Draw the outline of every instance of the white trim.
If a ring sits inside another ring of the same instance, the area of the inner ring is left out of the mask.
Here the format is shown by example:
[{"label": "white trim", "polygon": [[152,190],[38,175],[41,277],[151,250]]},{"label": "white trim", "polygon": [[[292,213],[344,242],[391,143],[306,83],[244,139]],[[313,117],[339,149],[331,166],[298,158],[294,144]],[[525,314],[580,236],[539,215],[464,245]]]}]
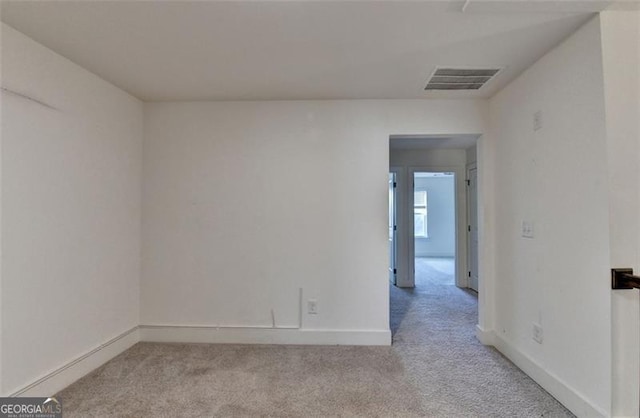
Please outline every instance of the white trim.
[{"label": "white trim", "polygon": [[251,327],[229,327],[174,325],[140,325],[140,340],[151,342],[209,343],[242,344],[269,344],[302,345],[376,345],[386,346],[391,345],[391,330],[345,330]]},{"label": "white trim", "polygon": [[[401,273],[401,269],[398,264],[398,251],[399,241],[398,243],[400,221],[399,220],[399,205],[398,198],[400,194],[398,186],[401,184],[401,167],[390,166],[389,171],[389,175],[393,174],[394,187],[393,196],[394,199],[393,206],[395,228],[393,232],[393,247],[394,266],[395,272],[391,273],[391,260],[389,260],[389,280],[393,285],[397,285],[399,281],[398,277]],[[393,273],[393,281],[391,279]]]},{"label": "white trim", "polygon": [[[468,227],[471,225],[471,215],[470,196],[471,198],[470,189],[470,174],[471,170],[476,170],[476,182],[478,182],[477,174],[478,172],[477,161],[466,164],[465,177],[466,209],[466,225],[465,229],[467,257],[466,258],[466,266],[468,274],[467,277],[467,287],[472,289],[471,286],[471,277],[468,275],[471,270],[471,235]],[[478,184],[476,183],[476,225],[479,229],[478,211],[479,201],[478,190],[477,188]],[[478,269],[479,271],[479,263],[480,249],[479,251],[480,242],[478,240]],[[480,272],[478,271],[478,283],[476,291],[479,291]]]},{"label": "white trim", "polygon": [[581,393],[554,374],[548,371],[529,356],[516,348],[510,343],[493,331],[493,337],[490,338],[494,343],[495,348],[504,355],[554,397],[573,413],[577,416],[582,417],[607,417],[608,413],[592,403]]},{"label": "white trim", "polygon": [[396,286],[401,287],[411,287],[414,285],[409,283],[409,270],[411,266],[408,264],[406,258],[402,256],[407,253],[406,245],[408,230],[407,232],[405,223],[406,199],[405,197],[406,191],[403,187],[406,183],[406,168],[402,166],[391,166],[388,171],[396,173],[396,223],[397,227],[396,234]]},{"label": "white trim", "polygon": [[48,373],[40,378],[20,389],[13,392],[8,396],[12,397],[20,396],[23,397],[44,397],[53,395],[81,378],[139,342],[139,338],[138,327],[136,326],[113,338],[60,367]]},{"label": "white trim", "polygon": [[488,346],[495,346],[495,343],[494,338],[495,334],[493,330],[487,330],[483,329],[480,325],[476,325],[476,337],[480,342],[482,344]]}]

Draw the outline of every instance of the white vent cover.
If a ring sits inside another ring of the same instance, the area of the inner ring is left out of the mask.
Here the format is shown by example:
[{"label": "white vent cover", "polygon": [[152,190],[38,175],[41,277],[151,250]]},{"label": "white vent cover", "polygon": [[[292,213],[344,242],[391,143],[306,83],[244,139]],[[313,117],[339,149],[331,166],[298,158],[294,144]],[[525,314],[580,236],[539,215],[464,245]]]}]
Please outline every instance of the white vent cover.
[{"label": "white vent cover", "polygon": [[490,69],[446,68],[437,68],[429,80],[425,90],[478,90],[498,73],[501,69]]}]

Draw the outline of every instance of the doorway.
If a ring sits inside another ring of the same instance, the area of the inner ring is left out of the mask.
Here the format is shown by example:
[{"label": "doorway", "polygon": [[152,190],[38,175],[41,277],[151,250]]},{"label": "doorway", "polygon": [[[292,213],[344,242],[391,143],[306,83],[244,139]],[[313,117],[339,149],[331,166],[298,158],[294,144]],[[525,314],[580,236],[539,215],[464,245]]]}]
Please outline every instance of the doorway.
[{"label": "doorway", "polygon": [[416,287],[456,285],[456,176],[454,171],[413,171],[413,213],[414,283]]},{"label": "doorway", "polygon": [[[469,167],[482,167],[478,157],[480,148],[477,135],[460,135],[445,138],[432,136],[400,135],[389,138],[389,172],[394,173],[396,186],[393,190],[389,188],[390,198],[395,204],[389,206],[395,213],[395,231],[391,227],[393,218],[389,217],[389,268],[391,268],[392,253],[396,269],[395,284],[390,280],[390,325],[394,336],[402,327],[411,306],[422,304],[426,299],[437,299],[457,312],[458,302],[462,300],[469,304],[469,313],[478,315],[479,323],[483,322],[479,307],[482,303],[482,295],[470,290],[470,260],[468,234],[469,223],[468,192]],[[439,178],[450,184],[449,193],[448,229],[454,233],[447,236],[449,245],[438,250],[439,229],[444,222],[437,217],[436,205],[440,203],[437,191],[431,186],[423,187],[423,178],[435,180]],[[427,321],[437,321],[446,317],[427,309],[430,313]],[[470,203],[481,207],[481,192],[477,193],[476,200]],[[475,272],[481,288],[483,279],[476,266]],[[482,230],[480,224],[474,221],[474,231]],[[447,326],[448,322],[434,326]]]},{"label": "doorway", "polygon": [[[455,286],[462,288],[469,287],[468,225],[467,188],[467,168],[478,163],[478,135],[459,135],[448,137],[409,135],[391,135],[389,142],[389,172],[395,174],[395,202],[396,229],[393,238],[395,242],[395,284],[399,287],[412,289],[415,285],[415,255],[416,243],[414,237],[414,173],[453,173],[453,181],[455,185],[455,207],[454,211],[455,223],[455,244],[454,251],[450,251],[443,257],[455,258],[454,268]],[[436,222],[429,224],[427,219],[427,235]],[[477,206],[480,207],[481,196],[478,192]],[[421,246],[419,242],[417,255],[420,256]],[[478,278],[481,283],[481,275],[476,268]],[[432,257],[444,255],[431,253]],[[428,196],[426,204],[430,205]]]}]

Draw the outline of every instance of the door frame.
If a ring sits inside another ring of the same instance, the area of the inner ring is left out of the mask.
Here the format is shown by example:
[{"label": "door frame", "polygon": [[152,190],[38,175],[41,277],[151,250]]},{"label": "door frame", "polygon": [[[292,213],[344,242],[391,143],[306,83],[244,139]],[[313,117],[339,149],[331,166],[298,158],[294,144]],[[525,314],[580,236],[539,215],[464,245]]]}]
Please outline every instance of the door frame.
[{"label": "door frame", "polygon": [[[478,181],[478,167],[477,162],[472,162],[466,165],[465,182],[470,181],[470,171],[476,169],[476,225],[479,230],[478,211],[479,204]],[[469,273],[471,270],[471,235],[469,230],[466,228],[467,254],[467,266]],[[466,212],[467,226],[471,226],[471,206],[469,203],[470,191],[469,182],[466,185],[466,204],[467,208]],[[478,247],[477,251],[478,263],[478,289],[475,291],[479,291],[480,273],[479,266],[480,248],[479,250],[480,242],[478,238]],[[471,277],[467,276],[467,285],[466,287],[471,289]]]},{"label": "door frame", "polygon": [[403,227],[405,220],[405,212],[406,198],[403,186],[406,182],[406,168],[399,166],[391,166],[388,173],[394,173],[396,178],[397,187],[395,192],[396,202],[396,223],[397,227],[395,240],[396,238],[396,281],[395,285],[399,287],[407,287],[408,272],[405,264],[402,259],[403,254],[406,254],[406,233]]},{"label": "door frame", "polygon": [[468,274],[466,227],[467,218],[466,185],[466,166],[409,166],[407,170],[407,180],[404,188],[406,193],[404,214],[407,218],[403,230],[406,237],[402,240],[407,247],[406,256],[407,276],[406,287],[415,287],[415,247],[413,218],[412,214],[414,202],[414,181],[414,172],[453,172],[455,176],[455,280],[456,286],[463,288],[468,287]]},{"label": "door frame", "polygon": [[397,211],[397,195],[398,181],[396,172],[389,169],[389,200],[388,202],[389,214],[389,274],[390,281],[394,286],[397,281],[397,240],[398,230]]}]

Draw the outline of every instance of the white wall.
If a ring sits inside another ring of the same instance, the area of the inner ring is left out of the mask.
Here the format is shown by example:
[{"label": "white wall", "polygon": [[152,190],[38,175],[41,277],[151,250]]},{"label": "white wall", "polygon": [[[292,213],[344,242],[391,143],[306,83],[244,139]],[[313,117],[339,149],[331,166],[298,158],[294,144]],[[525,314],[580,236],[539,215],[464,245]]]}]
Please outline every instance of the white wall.
[{"label": "white wall", "polygon": [[[484,138],[492,142],[495,209],[492,222],[495,226],[495,312],[493,325],[497,346],[531,374],[550,392],[581,417],[609,413],[611,400],[611,310],[609,270],[609,216],[607,170],[607,148],[599,19],[594,18],[490,100],[491,138]],[[535,239],[521,238],[521,223],[525,220],[534,222]],[[544,341],[540,345],[532,339],[532,323],[540,323],[544,330]],[[533,119],[536,111],[542,111],[543,128],[534,132]]]},{"label": "white wall", "polygon": [[390,154],[390,165],[402,167],[457,167],[464,168],[466,160],[465,150],[457,149],[417,149],[391,149]]},{"label": "white wall", "polygon": [[[640,141],[640,35],[640,12],[609,11],[601,14],[601,21],[607,138],[610,226],[610,267],[632,267],[636,273],[640,272]],[[613,363],[612,410],[614,416],[640,416],[640,299],[637,291],[620,290],[612,292],[612,331]]]},{"label": "white wall", "polygon": [[350,331],[343,343],[357,343],[359,333],[376,333],[371,342],[389,344],[387,250],[387,176],[389,164],[389,135],[396,134],[480,133],[484,131],[485,104],[481,101],[433,101],[368,101],[161,103],[145,105],[142,309],[142,325],[199,325],[211,327],[272,326],[271,309],[275,310],[276,326],[299,326],[298,289],[303,287],[304,299],[318,299],[319,315],[302,315],[302,325],[305,330]]},{"label": "white wall", "polygon": [[2,92],[2,390],[2,394],[11,394],[137,325],[139,321],[140,218],[141,154],[143,112],[142,103],[2,23],[2,87],[27,95],[49,105],[53,109],[14,94]]},{"label": "white wall", "polygon": [[456,232],[455,223],[455,179],[452,175],[451,177],[440,177],[416,178],[414,182],[415,187],[415,191],[427,191],[428,199],[427,223],[428,233],[428,238],[418,237],[415,238],[415,257],[455,257]]}]

